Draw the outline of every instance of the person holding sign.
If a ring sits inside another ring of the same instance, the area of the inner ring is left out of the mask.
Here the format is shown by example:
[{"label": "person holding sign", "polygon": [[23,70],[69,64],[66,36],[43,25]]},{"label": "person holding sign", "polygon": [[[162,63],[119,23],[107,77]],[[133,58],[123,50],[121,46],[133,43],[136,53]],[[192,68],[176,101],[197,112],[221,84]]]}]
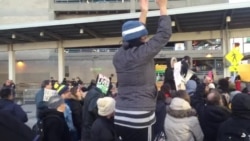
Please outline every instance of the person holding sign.
[{"label": "person holding sign", "polygon": [[[41,89],[37,92],[35,98],[36,106],[37,118],[39,114],[42,110],[47,109],[47,103],[52,93],[50,93],[51,88],[52,90],[52,85],[50,80],[44,80],[41,85]],[[44,93],[47,91],[49,93]]]},{"label": "person holding sign", "polygon": [[156,77],[155,75],[154,58],[168,42],[172,34],[171,19],[167,14],[167,0],[155,0],[160,10],[160,16],[157,31],[154,37],[149,40],[147,40],[148,31],[145,26],[148,10],[148,0],[140,0],[141,15],[140,16],[139,21],[134,20],[125,22],[122,27],[122,33],[123,43],[122,47],[118,50],[114,56],[113,61],[114,67],[115,67],[119,83],[117,100],[115,114],[115,118],[116,130],[119,136],[121,136],[123,141],[151,141],[151,135],[152,133],[151,128],[155,121],[155,114],[157,91],[155,83]]}]

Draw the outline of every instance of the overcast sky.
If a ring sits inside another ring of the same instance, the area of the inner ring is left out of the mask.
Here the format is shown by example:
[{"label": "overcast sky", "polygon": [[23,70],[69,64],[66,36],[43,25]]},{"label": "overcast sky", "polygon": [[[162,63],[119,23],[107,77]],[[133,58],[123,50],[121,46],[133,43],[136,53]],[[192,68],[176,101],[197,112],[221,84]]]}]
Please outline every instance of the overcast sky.
[{"label": "overcast sky", "polygon": [[232,3],[245,2],[250,1],[250,0],[229,0],[230,3]]}]

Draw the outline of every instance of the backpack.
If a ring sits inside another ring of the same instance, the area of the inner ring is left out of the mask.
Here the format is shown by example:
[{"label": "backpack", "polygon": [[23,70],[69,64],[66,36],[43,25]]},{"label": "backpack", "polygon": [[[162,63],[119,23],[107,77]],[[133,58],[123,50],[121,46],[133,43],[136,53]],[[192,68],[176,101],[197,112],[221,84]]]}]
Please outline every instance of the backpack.
[{"label": "backpack", "polygon": [[60,120],[61,120],[59,116],[53,115],[49,115],[51,116],[48,116],[42,119],[39,119],[36,124],[32,127],[32,130],[35,135],[35,139],[34,137],[33,141],[44,141],[44,129],[43,125],[45,120],[51,118],[56,118]]},{"label": "backpack", "polygon": [[249,124],[240,124],[240,126],[232,128],[231,126],[231,128],[229,127],[223,131],[223,134],[221,138],[220,137],[220,141],[250,141],[250,131],[249,133],[250,129]]}]

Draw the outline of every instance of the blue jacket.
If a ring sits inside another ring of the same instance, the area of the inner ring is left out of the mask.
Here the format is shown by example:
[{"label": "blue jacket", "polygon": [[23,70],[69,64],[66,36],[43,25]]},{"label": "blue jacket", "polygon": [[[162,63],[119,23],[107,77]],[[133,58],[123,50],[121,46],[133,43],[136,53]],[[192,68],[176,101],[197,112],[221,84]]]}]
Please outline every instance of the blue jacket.
[{"label": "blue jacket", "polygon": [[67,100],[66,102],[66,108],[64,112],[64,116],[67,124],[70,131],[76,131],[76,128],[74,126],[72,116],[72,112],[70,108],[67,103]]},{"label": "blue jacket", "polygon": [[27,122],[28,120],[27,115],[23,110],[20,105],[15,104],[13,101],[6,99],[0,99],[0,110],[1,110],[5,111],[9,113],[15,117],[22,122]]},{"label": "blue jacket", "polygon": [[37,117],[39,113],[39,112],[45,109],[47,109],[47,102],[43,101],[44,93],[44,89],[43,88],[41,89],[37,92],[35,97],[36,107]]}]

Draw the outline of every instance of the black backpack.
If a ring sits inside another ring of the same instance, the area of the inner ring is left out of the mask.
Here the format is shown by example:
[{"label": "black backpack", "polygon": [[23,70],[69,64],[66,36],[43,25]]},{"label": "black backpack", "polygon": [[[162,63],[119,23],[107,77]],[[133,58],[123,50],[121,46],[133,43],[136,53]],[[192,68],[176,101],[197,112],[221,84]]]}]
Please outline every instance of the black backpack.
[{"label": "black backpack", "polygon": [[32,140],[35,141],[44,141],[44,129],[43,125],[45,120],[51,118],[58,118],[56,119],[61,120],[59,116],[53,115],[49,115],[51,116],[48,116],[44,118],[37,121],[37,122],[32,128],[33,133],[36,135],[34,139]]}]

